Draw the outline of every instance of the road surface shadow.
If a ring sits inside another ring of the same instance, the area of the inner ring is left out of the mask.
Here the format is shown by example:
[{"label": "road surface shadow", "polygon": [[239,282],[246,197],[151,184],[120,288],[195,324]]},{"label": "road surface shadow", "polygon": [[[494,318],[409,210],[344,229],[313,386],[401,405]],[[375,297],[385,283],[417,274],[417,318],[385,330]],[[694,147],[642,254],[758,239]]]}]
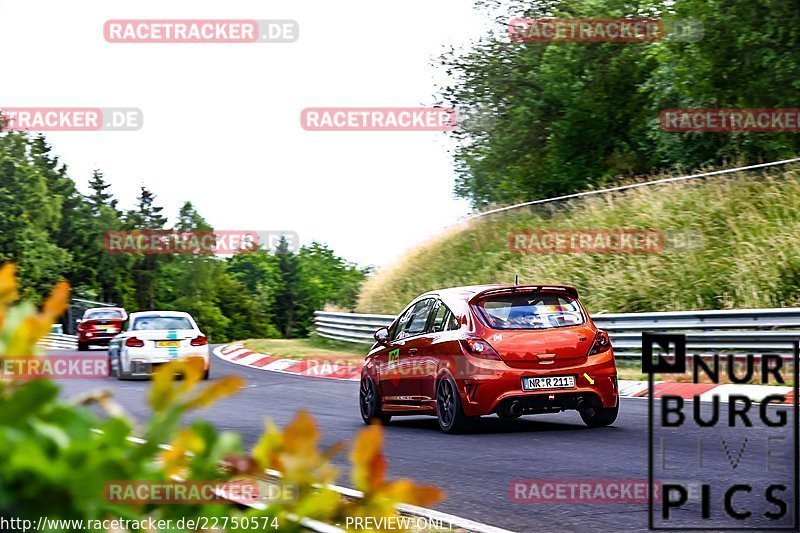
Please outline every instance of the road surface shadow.
[{"label": "road surface shadow", "polygon": [[[557,422],[547,421],[541,418],[525,417],[513,420],[502,420],[494,416],[484,416],[463,434],[500,434],[557,432],[570,431],[618,431],[619,429],[612,426],[603,428],[589,428],[581,422],[572,423],[566,420]],[[387,428],[422,429],[440,431],[436,417],[399,417],[392,420]]]}]

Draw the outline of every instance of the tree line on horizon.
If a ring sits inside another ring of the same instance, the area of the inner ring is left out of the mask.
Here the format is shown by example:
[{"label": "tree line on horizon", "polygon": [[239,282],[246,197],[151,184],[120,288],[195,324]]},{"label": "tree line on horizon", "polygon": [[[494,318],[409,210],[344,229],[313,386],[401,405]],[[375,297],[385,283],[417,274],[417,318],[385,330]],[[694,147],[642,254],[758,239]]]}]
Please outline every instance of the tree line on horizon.
[{"label": "tree line on horizon", "polygon": [[248,338],[305,337],[313,324],[313,312],[329,304],[346,309],[354,308],[361,284],[370,271],[340,258],[326,245],[315,241],[292,252],[285,238],[272,250],[261,248],[223,258],[207,254],[110,254],[105,251],[104,236],[107,231],[157,230],[206,231],[214,230],[188,200],[180,207],[176,223],[170,228],[154,192],[142,185],[134,209],[121,210],[102,171],[95,170],[89,182],[89,194],[81,194],[66,167],[53,153],[44,136],[12,131],[0,133],[0,264],[11,261],[18,265],[21,297],[38,304],[60,278],[70,282],[74,296],[114,303],[131,311],[155,309],[189,311],[213,342]]}]

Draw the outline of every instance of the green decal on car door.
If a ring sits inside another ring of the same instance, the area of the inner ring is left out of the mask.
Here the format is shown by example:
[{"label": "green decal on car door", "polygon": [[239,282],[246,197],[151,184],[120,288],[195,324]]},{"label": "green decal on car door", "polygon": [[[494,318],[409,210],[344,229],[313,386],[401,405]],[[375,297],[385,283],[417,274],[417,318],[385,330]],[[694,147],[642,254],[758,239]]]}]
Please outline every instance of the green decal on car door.
[{"label": "green decal on car door", "polygon": [[400,349],[398,348],[388,352],[388,365],[390,368],[397,365],[399,361],[399,357]]}]

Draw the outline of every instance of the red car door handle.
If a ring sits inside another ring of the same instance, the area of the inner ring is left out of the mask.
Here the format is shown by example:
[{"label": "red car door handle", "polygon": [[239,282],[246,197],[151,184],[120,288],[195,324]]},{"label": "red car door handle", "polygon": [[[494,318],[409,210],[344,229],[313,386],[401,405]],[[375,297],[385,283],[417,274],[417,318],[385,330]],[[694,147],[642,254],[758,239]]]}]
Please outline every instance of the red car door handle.
[{"label": "red car door handle", "polygon": [[408,351],[409,354],[412,355],[416,354],[418,351],[418,349],[414,348],[410,348]]}]

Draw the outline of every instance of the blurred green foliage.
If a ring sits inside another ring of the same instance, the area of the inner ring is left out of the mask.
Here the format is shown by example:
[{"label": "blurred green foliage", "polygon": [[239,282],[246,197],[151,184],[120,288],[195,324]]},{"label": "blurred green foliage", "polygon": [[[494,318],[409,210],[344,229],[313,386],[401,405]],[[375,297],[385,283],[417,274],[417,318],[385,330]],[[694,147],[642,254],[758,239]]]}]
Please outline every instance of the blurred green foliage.
[{"label": "blurred green foliage", "polygon": [[[171,527],[159,531],[185,531],[177,520],[203,517],[231,525],[214,531],[253,529],[264,531],[306,531],[301,522],[308,518],[332,524],[345,522],[346,516],[393,516],[398,502],[429,506],[443,496],[435,487],[417,485],[406,479],[390,481],[385,478],[387,466],[382,454],[383,430],[377,425],[362,430],[354,440],[350,454],[353,486],[365,494],[361,500],[346,498],[326,485],[337,481],[339,473],[329,460],[347,447],[343,442],[323,451],[319,449],[321,437],[312,416],[303,410],[282,430],[268,420],[263,434],[250,453],[244,452],[240,434],[219,430],[194,416],[188,423],[185,416],[238,392],[245,384],[242,377],[230,375],[203,382],[203,360],[191,359],[162,365],[155,373],[147,395],[152,414],[147,422],[139,425],[108,392],[89,392],[68,402],[59,398],[59,387],[47,377],[27,378],[3,376],[0,380],[0,518],[21,518],[37,522],[41,516],[51,520],[43,526],[52,533],[72,531],[107,531],[86,520],[144,519],[171,519]],[[152,500],[120,502],[107,498],[107,486],[125,481],[150,482],[163,486],[195,481],[222,485],[227,481],[246,481],[263,486],[259,481],[266,479],[266,468],[282,473],[271,483],[291,489],[292,498],[260,501],[260,507],[237,506],[227,500],[202,503],[165,503]],[[28,303],[15,304],[18,294],[13,264],[0,266],[0,362],[37,353],[36,343],[66,307],[70,291],[66,283],[59,283],[39,311]],[[52,523],[58,520],[84,520],[81,527]]]}]

